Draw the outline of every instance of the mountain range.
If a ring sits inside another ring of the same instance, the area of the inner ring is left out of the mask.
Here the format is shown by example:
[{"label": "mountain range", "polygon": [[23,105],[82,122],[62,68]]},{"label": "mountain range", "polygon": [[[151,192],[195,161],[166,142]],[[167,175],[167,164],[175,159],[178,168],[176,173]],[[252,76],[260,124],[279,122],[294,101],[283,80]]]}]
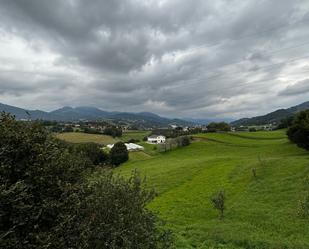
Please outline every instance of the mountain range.
[{"label": "mountain range", "polygon": [[281,120],[289,117],[293,116],[300,111],[304,110],[309,109],[309,101],[308,101],[298,105],[285,109],[279,109],[273,112],[266,114],[267,115],[258,116],[250,118],[244,118],[231,122],[230,124],[234,126],[245,126],[256,125],[275,124],[279,124]]},{"label": "mountain range", "polygon": [[[105,111],[95,107],[89,107],[85,106],[77,107],[72,107],[66,106],[56,110],[48,112],[37,110],[28,110],[13,106],[0,103],[0,110],[12,114],[18,119],[44,120],[59,121],[94,121],[103,120],[120,121],[143,128],[161,127],[173,124],[181,126],[191,126],[195,124],[205,124],[219,120],[209,119],[191,119],[193,118],[176,119],[166,118],[150,112],[141,112],[137,113],[125,112],[113,112]],[[309,109],[309,101],[286,109],[279,109],[265,115],[248,118],[243,118],[229,123],[233,126],[242,126],[271,124],[279,124],[281,120],[294,115],[298,112],[304,110]]]},{"label": "mountain range", "polygon": [[150,127],[159,127],[166,126],[172,124],[183,126],[189,126],[195,123],[190,121],[179,119],[171,119],[163,117],[153,113],[147,112],[134,113],[126,112],[110,112],[99,109],[100,108],[81,106],[83,107],[75,107],[75,108],[67,106],[61,108],[50,112],[47,112],[39,110],[28,110],[21,108],[0,103],[0,111],[4,111],[13,115],[18,119],[44,120],[59,121],[83,121],[114,120],[121,121],[141,127],[147,128]]}]

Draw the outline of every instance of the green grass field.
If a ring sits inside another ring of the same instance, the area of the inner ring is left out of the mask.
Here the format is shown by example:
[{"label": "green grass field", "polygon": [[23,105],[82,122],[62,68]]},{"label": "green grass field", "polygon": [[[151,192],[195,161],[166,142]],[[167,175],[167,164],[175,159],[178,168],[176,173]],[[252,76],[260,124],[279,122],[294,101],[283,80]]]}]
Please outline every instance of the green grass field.
[{"label": "green grass field", "polygon": [[134,139],[142,141],[144,137],[149,135],[151,133],[148,131],[126,131],[128,132],[124,132],[121,138],[115,138],[115,139],[110,136],[97,134],[90,134],[79,132],[68,132],[60,133],[56,134],[56,137],[63,140],[74,143],[83,143],[92,142],[104,145],[111,144],[116,143],[114,142],[121,141],[125,142],[130,139]]},{"label": "green grass field", "polygon": [[[122,175],[129,175],[132,170],[136,169],[146,176],[149,187],[154,187],[160,195],[150,204],[150,208],[158,213],[167,222],[166,226],[173,230],[175,235],[177,248],[253,248],[260,249],[265,248],[281,249],[286,248],[309,249],[309,221],[298,217],[297,212],[298,201],[304,188],[303,178],[309,173],[309,153],[298,148],[287,140],[284,130],[273,132],[235,133],[218,133],[198,134],[194,143],[189,146],[164,153],[150,155],[140,152],[130,155],[130,160],[115,170]],[[221,189],[225,189],[226,197],[226,210],[224,220],[219,220],[217,211],[213,209],[209,200],[211,195]],[[253,178],[252,169],[256,168],[257,178]]]},{"label": "green grass field", "polygon": [[150,133],[150,131],[124,131],[122,135],[121,140],[125,142],[131,139],[135,139],[138,140],[143,141],[143,139],[144,137],[149,135]]},{"label": "green grass field", "polygon": [[112,144],[118,141],[119,140],[115,139],[110,136],[97,134],[90,134],[78,132],[69,132],[65,133],[60,133],[56,134],[56,137],[60,139],[64,140],[68,142],[75,143],[85,143],[92,142],[97,143],[103,145]]}]

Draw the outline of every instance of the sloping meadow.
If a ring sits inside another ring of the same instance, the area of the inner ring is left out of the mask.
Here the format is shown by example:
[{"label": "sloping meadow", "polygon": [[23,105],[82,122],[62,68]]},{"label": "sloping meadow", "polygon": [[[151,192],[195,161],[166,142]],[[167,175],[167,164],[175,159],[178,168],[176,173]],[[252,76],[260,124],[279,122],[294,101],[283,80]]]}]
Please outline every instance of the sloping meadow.
[{"label": "sloping meadow", "polygon": [[[148,187],[154,187],[160,195],[151,203],[150,208],[158,212],[175,234],[177,248],[305,248],[309,248],[309,221],[298,216],[297,211],[298,201],[304,188],[303,180],[309,171],[309,156],[307,152],[290,143],[285,136],[285,131],[277,131],[273,132],[241,133],[218,133],[196,134],[196,140],[190,146],[178,149],[141,160],[131,160],[117,169],[118,173],[125,175],[135,169],[147,177]],[[218,212],[211,206],[210,197],[219,190],[224,190],[226,197],[226,210],[223,219],[219,219]]]}]

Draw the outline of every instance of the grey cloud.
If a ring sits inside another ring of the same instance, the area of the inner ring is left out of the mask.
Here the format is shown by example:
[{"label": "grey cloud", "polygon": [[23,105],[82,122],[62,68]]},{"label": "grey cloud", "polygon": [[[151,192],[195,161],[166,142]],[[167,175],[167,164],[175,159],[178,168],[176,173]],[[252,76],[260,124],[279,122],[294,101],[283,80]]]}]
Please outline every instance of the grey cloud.
[{"label": "grey cloud", "polygon": [[284,96],[288,96],[299,95],[304,94],[309,92],[309,79],[304,79],[306,80],[299,81],[295,83],[292,85],[287,86],[285,89],[280,92],[279,91],[279,95]]},{"label": "grey cloud", "polygon": [[33,73],[10,71],[0,71],[0,93],[5,94],[11,94],[17,96],[22,96],[25,94],[30,94],[43,92],[45,91],[57,93],[57,92],[62,91],[68,90],[69,88],[73,86],[73,80],[62,74],[57,75],[53,75]]},{"label": "grey cloud", "polygon": [[[23,103],[27,106],[43,101],[46,109],[63,105],[95,105],[103,109],[127,111],[155,111],[161,114],[181,117],[186,115],[204,117],[208,115],[244,115],[258,112],[260,102],[268,102],[271,108],[287,102],[282,98],[304,91],[304,83],[298,83],[277,94],[277,90],[280,86],[279,77],[292,77],[293,72],[287,60],[302,55],[309,45],[292,49],[298,45],[309,41],[306,16],[309,12],[309,4],[305,1],[276,0],[272,1],[180,1],[176,0],[164,1],[142,1],[124,0],[87,1],[79,0],[65,1],[59,0],[53,1],[31,0],[27,1],[5,0],[0,2],[0,42],[2,33],[21,38],[36,53],[47,50],[57,56],[51,69],[42,68],[32,69],[28,77],[16,66],[14,73],[5,75],[5,79],[0,78],[0,98],[4,93],[7,100],[12,95],[26,96]],[[45,76],[39,82],[34,76],[39,73]],[[5,60],[0,49],[0,62]],[[299,72],[300,77],[305,73]],[[278,62],[277,66],[270,67]]]}]

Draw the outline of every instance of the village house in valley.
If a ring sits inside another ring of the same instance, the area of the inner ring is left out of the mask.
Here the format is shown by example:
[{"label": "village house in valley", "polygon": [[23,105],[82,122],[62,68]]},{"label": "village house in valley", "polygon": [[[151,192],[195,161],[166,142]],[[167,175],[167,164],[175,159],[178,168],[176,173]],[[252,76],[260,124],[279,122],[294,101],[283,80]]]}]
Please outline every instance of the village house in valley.
[{"label": "village house in valley", "polygon": [[165,143],[166,139],[166,137],[162,135],[152,135],[147,138],[147,142],[153,144],[160,144]]}]

